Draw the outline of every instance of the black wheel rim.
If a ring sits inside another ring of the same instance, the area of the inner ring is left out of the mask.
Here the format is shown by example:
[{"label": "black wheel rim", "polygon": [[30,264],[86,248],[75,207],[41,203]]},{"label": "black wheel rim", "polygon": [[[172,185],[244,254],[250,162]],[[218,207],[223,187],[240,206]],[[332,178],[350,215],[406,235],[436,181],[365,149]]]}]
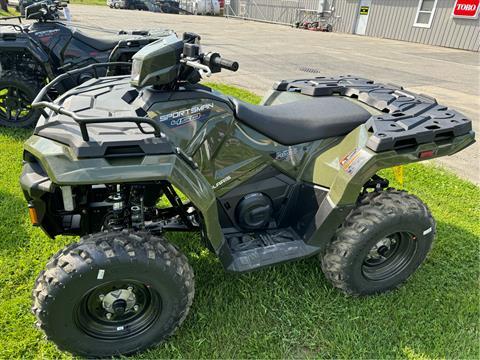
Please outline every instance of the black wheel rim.
[{"label": "black wheel rim", "polygon": [[[93,289],[86,294],[81,300],[77,308],[75,315],[75,320],[78,326],[87,334],[93,337],[106,340],[117,340],[138,335],[148,330],[153,323],[157,320],[162,311],[162,304],[160,295],[151,288],[137,281],[123,280],[106,283]],[[133,295],[134,303],[131,298],[127,299],[129,292]]]},{"label": "black wheel rim", "polygon": [[418,246],[416,238],[413,234],[406,232],[396,232],[376,242],[363,260],[362,269],[363,276],[368,280],[373,281],[384,281],[394,277],[404,271],[414,258]]},{"label": "black wheel rim", "polygon": [[28,120],[33,110],[31,106],[32,100],[27,93],[18,87],[14,86],[5,86],[0,88],[0,119],[1,119],[7,122],[15,123],[19,123],[24,122]]}]

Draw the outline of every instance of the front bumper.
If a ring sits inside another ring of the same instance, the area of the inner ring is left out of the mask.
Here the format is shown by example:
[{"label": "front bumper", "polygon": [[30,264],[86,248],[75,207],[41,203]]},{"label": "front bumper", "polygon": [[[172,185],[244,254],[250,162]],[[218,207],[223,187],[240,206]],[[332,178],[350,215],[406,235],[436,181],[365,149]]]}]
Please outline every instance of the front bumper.
[{"label": "front bumper", "polygon": [[39,226],[48,236],[53,238],[55,235],[60,233],[58,226],[59,219],[54,216],[48,215],[50,213],[48,210],[54,202],[55,196],[55,188],[51,181],[38,164],[34,163],[24,162],[22,173],[20,179],[20,184],[26,200],[27,200],[29,208],[34,209],[36,217],[36,221],[35,226]]}]

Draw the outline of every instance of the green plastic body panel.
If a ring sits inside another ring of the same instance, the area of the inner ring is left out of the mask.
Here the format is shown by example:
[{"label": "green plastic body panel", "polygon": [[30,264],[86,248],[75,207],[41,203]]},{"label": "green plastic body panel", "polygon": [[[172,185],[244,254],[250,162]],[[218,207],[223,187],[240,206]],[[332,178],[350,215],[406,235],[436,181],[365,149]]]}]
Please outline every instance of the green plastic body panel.
[{"label": "green plastic body panel", "polygon": [[217,197],[222,195],[264,168],[271,165],[293,178],[296,179],[310,149],[316,142],[308,144],[301,144],[293,146],[286,146],[275,142],[262,134],[235,120],[234,114],[227,98],[215,92],[206,94],[200,90],[187,94],[194,99],[184,100],[164,101],[160,99],[156,100],[154,94],[150,94],[146,102],[152,103],[148,111],[148,116],[158,121],[162,130],[171,142],[182,149],[186,154],[192,157],[202,174],[214,190]]}]

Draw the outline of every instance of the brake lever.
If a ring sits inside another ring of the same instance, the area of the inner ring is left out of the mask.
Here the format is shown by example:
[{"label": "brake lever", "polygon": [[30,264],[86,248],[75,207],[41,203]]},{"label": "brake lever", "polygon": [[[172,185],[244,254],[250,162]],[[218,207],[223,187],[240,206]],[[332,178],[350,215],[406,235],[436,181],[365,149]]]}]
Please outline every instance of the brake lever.
[{"label": "brake lever", "polygon": [[182,59],[181,62],[188,66],[189,66],[196,69],[200,72],[202,76],[210,77],[212,73],[211,69],[207,66],[198,62],[194,61],[186,60],[187,59]]},{"label": "brake lever", "polygon": [[41,17],[45,16],[45,13],[42,11],[38,11],[32,14],[29,14],[29,17],[26,19],[34,19],[36,20],[38,15],[39,16]]}]

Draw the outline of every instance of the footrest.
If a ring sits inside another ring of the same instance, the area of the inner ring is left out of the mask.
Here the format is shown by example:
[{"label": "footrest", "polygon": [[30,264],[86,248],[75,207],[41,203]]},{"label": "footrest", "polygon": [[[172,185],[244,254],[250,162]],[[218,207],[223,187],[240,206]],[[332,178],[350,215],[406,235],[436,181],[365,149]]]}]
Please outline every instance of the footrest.
[{"label": "footrest", "polygon": [[262,232],[248,233],[239,233],[229,234],[225,236],[232,252],[232,261],[227,267],[227,271],[238,272],[245,272],[276,264],[307,257],[315,254],[320,250],[318,247],[307,245],[291,228],[284,228],[286,229],[268,230]]}]

